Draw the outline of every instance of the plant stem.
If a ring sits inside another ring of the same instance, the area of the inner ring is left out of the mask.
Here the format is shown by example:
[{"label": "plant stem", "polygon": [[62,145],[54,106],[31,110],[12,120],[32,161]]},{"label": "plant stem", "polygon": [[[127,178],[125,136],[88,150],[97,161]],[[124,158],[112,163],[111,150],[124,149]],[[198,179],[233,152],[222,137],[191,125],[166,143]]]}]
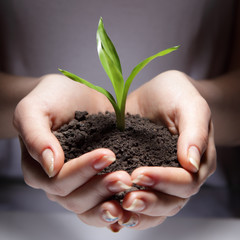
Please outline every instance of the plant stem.
[{"label": "plant stem", "polygon": [[120,131],[124,131],[125,127],[125,112],[121,113],[120,111],[118,115],[116,111],[116,121],[117,127]]}]

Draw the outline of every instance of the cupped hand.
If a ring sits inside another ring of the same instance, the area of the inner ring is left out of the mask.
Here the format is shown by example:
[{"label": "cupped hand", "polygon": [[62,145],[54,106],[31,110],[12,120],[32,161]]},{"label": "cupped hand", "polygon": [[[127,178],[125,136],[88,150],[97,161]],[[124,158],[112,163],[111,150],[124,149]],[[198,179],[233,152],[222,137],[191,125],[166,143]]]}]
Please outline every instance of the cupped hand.
[{"label": "cupped hand", "polygon": [[14,125],[18,132],[21,144],[22,152],[22,167],[24,178],[26,183],[34,188],[41,189],[45,191],[49,199],[57,202],[67,209],[77,214],[82,220],[88,224],[96,226],[108,226],[114,223],[122,217],[122,209],[118,203],[114,201],[107,201],[110,196],[127,189],[132,185],[130,175],[123,171],[116,172],[105,175],[97,175],[98,172],[112,163],[115,159],[115,154],[108,149],[96,149],[64,164],[64,153],[58,141],[52,132],[68,121],[73,118],[76,110],[84,110],[90,113],[103,112],[111,109],[107,99],[102,95],[81,84],[72,81],[61,75],[53,74],[44,76],[41,80],[38,86],[17,105],[14,116]]},{"label": "cupped hand", "polygon": [[174,134],[179,134],[177,149],[177,155],[182,168],[164,167],[142,167],[135,170],[132,174],[132,181],[140,185],[148,187],[152,191],[137,191],[128,193],[124,200],[122,205],[125,210],[122,219],[117,223],[122,226],[133,227],[136,229],[144,229],[155,226],[163,222],[167,216],[175,215],[186,203],[191,196],[197,193],[200,187],[205,181],[214,171],[216,167],[216,153],[214,141],[213,126],[211,120],[211,113],[208,105],[195,88],[192,83],[192,79],[183,73],[176,71],[168,71],[159,75],[135,91],[129,96],[127,104],[127,110],[132,113],[137,113],[154,121],[165,125]]},{"label": "cupped hand", "polygon": [[127,188],[131,185],[130,175],[122,171],[101,176],[96,176],[97,172],[111,163],[115,158],[114,153],[106,149],[99,149],[72,160],[65,164],[63,151],[52,131],[72,119],[76,110],[86,110],[90,113],[111,110],[111,107],[104,96],[80,84],[70,81],[63,76],[55,75],[46,75],[33,91],[18,104],[14,117],[14,124],[19,133],[22,144],[22,165],[25,181],[32,187],[43,189],[51,200],[56,201],[66,208],[76,213],[83,222],[96,226],[109,226],[113,231],[117,231],[124,227],[134,227],[138,229],[144,229],[160,224],[168,216],[174,215],[183,207],[189,197],[198,191],[199,187],[215,169],[216,159],[210,111],[205,101],[193,86],[190,78],[180,72],[170,71],[160,75],[131,94],[128,99],[127,110],[132,113],[138,113],[155,121],[164,123],[173,134],[179,133],[178,148],[178,159],[183,168],[175,169],[176,168],[146,167],[136,169],[132,175],[132,181],[152,189],[151,191],[138,191],[127,194],[121,207],[117,201],[104,201],[110,196],[117,192]]},{"label": "cupped hand", "polygon": [[42,77],[41,81],[36,88],[20,101],[15,110],[13,122],[23,142],[31,156],[42,165],[43,168],[50,177],[55,176],[63,166],[64,158],[64,154],[62,149],[56,138],[52,133],[52,130],[55,130],[65,123],[74,118],[75,111],[78,110],[87,111],[91,113],[108,110],[109,105],[104,96],[89,88],[83,85],[70,80],[63,76],[55,74],[50,74]]}]

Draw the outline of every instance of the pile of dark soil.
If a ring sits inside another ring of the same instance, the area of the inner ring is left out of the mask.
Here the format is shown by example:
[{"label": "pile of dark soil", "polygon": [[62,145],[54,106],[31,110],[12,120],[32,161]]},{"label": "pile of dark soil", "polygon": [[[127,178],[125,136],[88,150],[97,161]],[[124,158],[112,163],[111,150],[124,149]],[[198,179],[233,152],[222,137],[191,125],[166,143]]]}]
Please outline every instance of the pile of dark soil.
[{"label": "pile of dark soil", "polygon": [[177,144],[178,136],[172,135],[166,127],[158,125],[145,118],[143,118],[138,115],[126,114],[126,127],[124,131],[119,131],[116,127],[114,114],[109,112],[89,115],[87,112],[75,112],[75,118],[68,123],[64,125],[54,133],[58,139],[65,153],[65,162],[97,148],[110,148],[116,155],[117,160],[109,166],[103,170],[100,174],[102,174],[119,170],[125,170],[130,174],[135,169],[142,166],[162,166],[181,167],[177,159]]},{"label": "pile of dark soil", "polygon": [[66,161],[77,157],[92,150],[103,147],[111,149],[116,154],[117,160],[107,168],[102,171],[105,173],[120,170],[124,170],[130,173],[136,168],[142,166],[166,166],[179,167],[179,163],[177,159],[177,141],[178,137],[175,135],[171,135],[167,128],[162,126],[157,125],[146,118],[142,118],[138,115],[126,114],[126,127],[124,131],[120,131],[116,128],[115,121],[115,115],[109,112],[90,115],[86,112],[75,112],[75,118],[67,124],[63,125],[58,131],[54,132],[60,142],[65,154]]}]

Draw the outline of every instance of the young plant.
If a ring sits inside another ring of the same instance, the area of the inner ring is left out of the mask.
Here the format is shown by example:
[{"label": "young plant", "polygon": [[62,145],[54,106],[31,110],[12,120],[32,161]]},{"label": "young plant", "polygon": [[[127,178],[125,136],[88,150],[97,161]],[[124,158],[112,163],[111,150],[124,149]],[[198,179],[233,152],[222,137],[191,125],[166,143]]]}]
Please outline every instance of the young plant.
[{"label": "young plant", "polygon": [[173,51],[177,50],[180,46],[175,46],[162,51],[154,55],[147,58],[141,62],[134,68],[129,76],[125,82],[122,75],[122,70],[120,60],[118,56],[117,52],[112,42],[106,32],[104,28],[103,21],[101,17],[99,21],[96,37],[97,41],[97,49],[99,58],[104,69],[111,81],[116,95],[116,101],[110,92],[101,87],[94,85],[91,83],[70,72],[60,69],[59,69],[64,75],[73,80],[81,83],[105,95],[111,103],[115,111],[116,117],[116,125],[119,130],[123,131],[125,127],[125,111],[126,101],[129,89],[131,84],[133,80],[140,71],[150,62],[154,59],[158,57],[163,56]]}]

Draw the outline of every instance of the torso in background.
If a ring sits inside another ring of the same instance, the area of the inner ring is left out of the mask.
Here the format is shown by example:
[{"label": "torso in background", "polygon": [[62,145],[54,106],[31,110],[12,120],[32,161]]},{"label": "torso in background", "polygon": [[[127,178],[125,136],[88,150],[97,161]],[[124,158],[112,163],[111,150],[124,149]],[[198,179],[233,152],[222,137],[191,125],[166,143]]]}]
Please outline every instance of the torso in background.
[{"label": "torso in background", "polygon": [[178,69],[196,78],[203,78],[221,73],[224,68],[229,50],[234,17],[234,0],[167,0],[123,0],[119,1],[105,0],[72,0],[52,1],[44,0],[34,1],[24,0],[18,1],[14,0],[0,1],[0,28],[1,32],[0,59],[0,69],[12,73],[20,75],[40,76],[47,73],[57,72],[58,67],[68,69],[94,82],[100,83],[104,86],[109,85],[98,59],[95,38],[99,18],[102,16],[108,33],[116,46],[122,61],[123,71],[127,77],[132,67],[145,58],[163,49],[176,45],[182,45],[178,52],[157,60],[142,71],[138,78],[134,80],[133,87],[135,88],[161,72],[170,69]]}]

